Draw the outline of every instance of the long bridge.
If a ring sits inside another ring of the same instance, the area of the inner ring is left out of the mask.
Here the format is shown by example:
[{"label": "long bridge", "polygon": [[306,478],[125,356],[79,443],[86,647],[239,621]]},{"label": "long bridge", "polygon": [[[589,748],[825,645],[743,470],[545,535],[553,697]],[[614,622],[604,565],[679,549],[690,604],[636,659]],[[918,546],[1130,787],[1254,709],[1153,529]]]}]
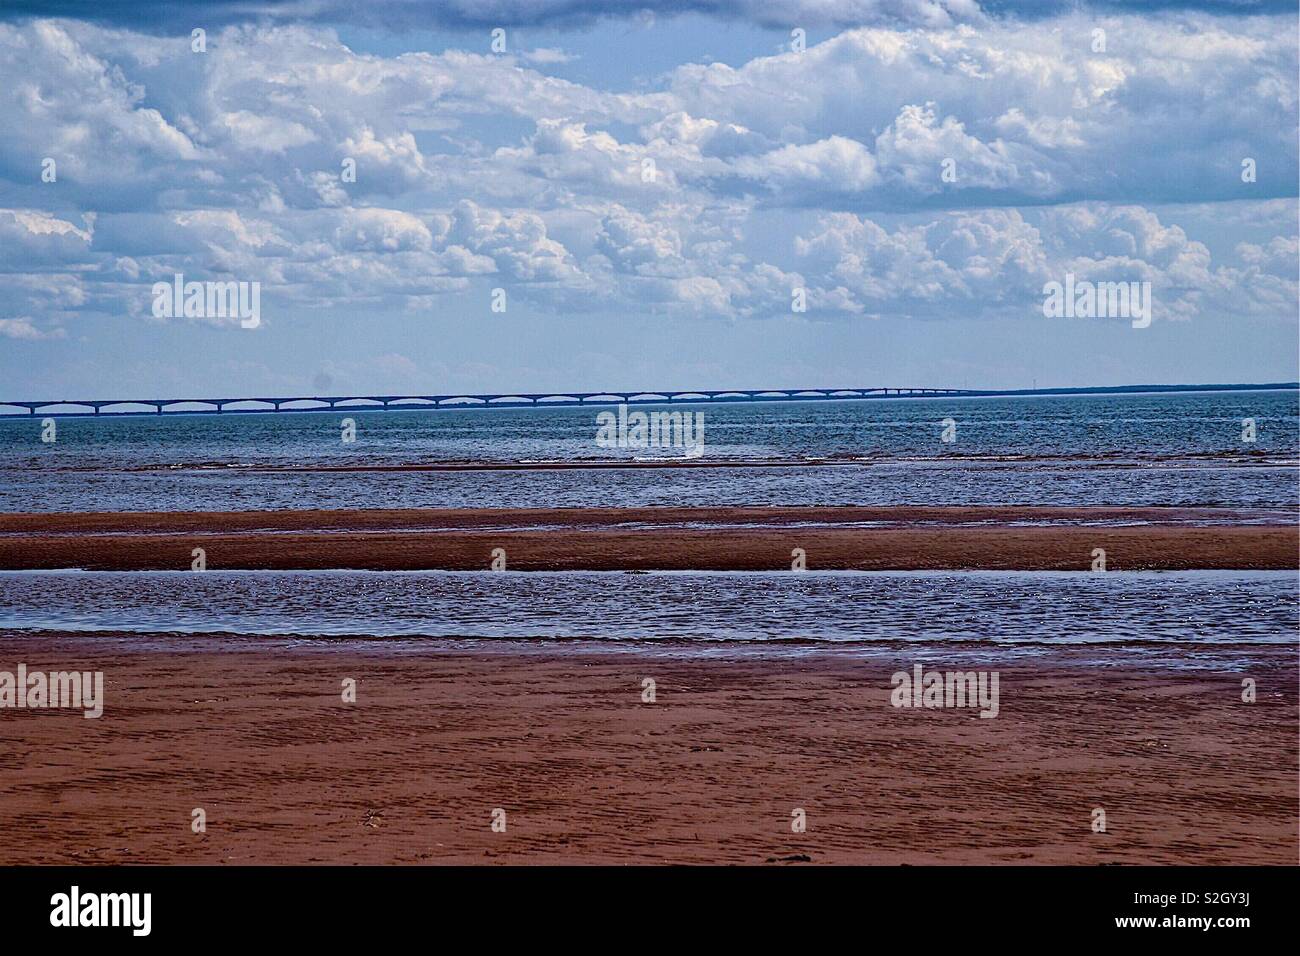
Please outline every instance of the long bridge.
[{"label": "long bridge", "polygon": [[26,411],[0,411],[0,418],[28,418],[37,414],[64,417],[147,415],[299,412],[434,409],[488,407],[557,407],[677,403],[684,404],[918,398],[953,398],[1125,394],[1148,392],[1190,392],[1300,389],[1300,382],[1259,384],[1147,385],[998,390],[887,387],[847,388],[622,391],[614,392],[558,392],[469,394],[465,393],[328,396],[292,396],[240,398],[174,398],[30,401],[0,401],[0,409],[12,408]]}]

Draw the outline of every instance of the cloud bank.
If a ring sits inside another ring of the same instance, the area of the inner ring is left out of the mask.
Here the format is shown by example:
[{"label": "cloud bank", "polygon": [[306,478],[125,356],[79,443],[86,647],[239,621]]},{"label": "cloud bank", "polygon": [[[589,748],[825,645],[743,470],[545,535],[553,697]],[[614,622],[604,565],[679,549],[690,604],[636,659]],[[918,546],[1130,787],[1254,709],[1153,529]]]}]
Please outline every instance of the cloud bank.
[{"label": "cloud bank", "polygon": [[[809,3],[837,23],[891,22],[845,29],[822,42],[739,64],[683,63],[644,91],[609,90],[559,77],[563,49],[491,53],[485,38],[473,48],[386,56],[351,50],[328,25],[239,24],[211,31],[199,53],[188,34],[160,37],[133,27],[21,17],[0,28],[0,337],[33,341],[57,335],[86,315],[149,317],[149,287],[172,277],[257,280],[279,308],[427,311],[447,302],[484,309],[491,288],[553,313],[599,310],[739,319],[788,313],[799,289],[814,319],[1032,314],[1047,282],[1064,276],[1151,281],[1158,320],[1192,319],[1208,310],[1293,318],[1296,297],[1297,39],[1295,15],[1231,17],[1184,11],[1160,17],[1071,13],[1014,23],[966,1]],[[1240,208],[1272,234],[1211,253],[1213,236],[1190,234],[1170,207],[1210,202]],[[521,17],[583,17],[584,5],[537,2],[510,6]],[[660,11],[695,9],[761,19],[757,3],[658,5]],[[470,18],[469,3],[446,14]]]}]

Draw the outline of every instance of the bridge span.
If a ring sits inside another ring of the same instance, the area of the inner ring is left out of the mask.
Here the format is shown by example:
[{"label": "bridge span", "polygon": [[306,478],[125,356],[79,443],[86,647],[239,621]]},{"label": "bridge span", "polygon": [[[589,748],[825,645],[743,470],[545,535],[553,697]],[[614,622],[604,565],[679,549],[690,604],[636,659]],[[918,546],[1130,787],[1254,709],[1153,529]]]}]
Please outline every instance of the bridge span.
[{"label": "bridge span", "polygon": [[194,414],[212,414],[433,409],[499,407],[558,407],[648,404],[704,404],[738,402],[777,402],[916,398],[955,398],[1114,394],[1148,392],[1227,391],[1299,389],[1300,383],[1187,385],[1142,385],[1006,390],[983,390],[917,387],[625,391],[601,392],[530,392],[475,394],[466,393],[264,397],[112,399],[98,400],[0,401],[0,418],[27,418],[37,415],[63,417]]}]

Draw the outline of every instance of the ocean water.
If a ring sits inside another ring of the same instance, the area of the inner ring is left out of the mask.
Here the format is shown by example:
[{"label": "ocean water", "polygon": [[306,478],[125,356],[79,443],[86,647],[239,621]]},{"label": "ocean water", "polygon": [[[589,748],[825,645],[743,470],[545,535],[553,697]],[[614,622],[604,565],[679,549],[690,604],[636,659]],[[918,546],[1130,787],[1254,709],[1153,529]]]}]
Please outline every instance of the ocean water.
[{"label": "ocean water", "polygon": [[[1171,505],[1295,509],[1300,503],[1296,488],[1300,422],[1295,392],[1215,393],[646,406],[638,409],[700,412],[705,417],[703,458],[734,463],[720,468],[607,468],[506,470],[496,466],[552,462],[602,463],[683,457],[684,449],[605,448],[597,444],[597,414],[606,408],[470,409],[131,417],[58,419],[57,441],[42,443],[40,417],[0,420],[0,511],[250,510],[296,508],[541,507],[671,505],[883,505],[900,504]],[[476,462],[480,470],[388,470]],[[340,422],[349,416],[356,422],[356,441],[342,442]],[[1255,420],[1256,442],[1242,441],[1243,419]],[[954,442],[942,442],[945,419],[954,421]]]},{"label": "ocean water", "polygon": [[[681,459],[683,449],[601,448],[594,408],[480,409],[59,419],[56,442],[42,443],[40,420],[0,420],[0,511],[245,510],[306,508],[908,504],[1151,505],[1218,506],[1255,511],[1249,521],[1290,522],[1296,509],[1300,421],[1294,392],[817,402],[671,406],[704,414],[704,459],[724,467],[628,467],[640,459]],[[341,570],[324,572],[0,572],[0,631],[60,631],[165,642],[177,635],[351,637],[390,641],[429,639],[483,641],[587,639],[708,647],[730,642],[749,647],[907,645],[1004,649],[1102,644],[1141,648],[1162,666],[1294,643],[1300,600],[1293,572],[1016,573],[1012,572],[605,573],[371,572]],[[356,442],[343,443],[339,423],[348,416],[356,422]],[[1243,418],[1255,420],[1256,442],[1242,441]],[[946,418],[955,425],[955,441],[941,441]],[[545,463],[579,463],[581,468],[534,467]]]},{"label": "ocean water", "polygon": [[141,635],[195,634],[504,640],[592,639],[602,641],[857,644],[891,643],[1067,646],[1105,644],[1165,646],[1176,659],[1186,647],[1295,646],[1297,605],[1295,572],[1225,571],[1133,572],[512,572],[236,571],[64,572],[0,572],[0,632],[30,630]]}]

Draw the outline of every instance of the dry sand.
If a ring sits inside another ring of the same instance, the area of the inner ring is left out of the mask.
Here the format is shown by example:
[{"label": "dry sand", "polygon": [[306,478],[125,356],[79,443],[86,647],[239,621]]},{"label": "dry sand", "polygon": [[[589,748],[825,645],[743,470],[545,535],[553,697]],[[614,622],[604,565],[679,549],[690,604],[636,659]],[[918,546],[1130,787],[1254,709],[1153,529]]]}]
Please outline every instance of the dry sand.
[{"label": "dry sand", "polygon": [[[33,863],[800,863],[1297,863],[1297,671],[1293,648],[1253,649],[1250,670],[1152,671],[1122,648],[1055,650],[1037,659],[966,661],[961,668],[1000,670],[1000,715],[983,720],[972,710],[903,710],[888,705],[889,675],[914,660],[908,649],[771,655],[731,651],[601,649],[591,645],[481,645],[473,651],[444,644],[177,639],[165,653],[133,639],[42,636],[4,637],[0,669],[78,667],[105,671],[108,704],[98,721],[71,711],[0,711],[0,864]],[[1240,701],[1242,675],[1258,680],[1258,702]],[[358,702],[342,703],[340,681],[358,680]],[[207,833],[191,833],[191,810],[206,810]],[[807,811],[807,833],[791,832],[793,809]],[[656,703],[641,703],[642,680],[656,680]],[[506,809],[506,833],[489,828],[496,807]],[[1096,807],[1107,813],[1107,833],[1091,830]]]}]

